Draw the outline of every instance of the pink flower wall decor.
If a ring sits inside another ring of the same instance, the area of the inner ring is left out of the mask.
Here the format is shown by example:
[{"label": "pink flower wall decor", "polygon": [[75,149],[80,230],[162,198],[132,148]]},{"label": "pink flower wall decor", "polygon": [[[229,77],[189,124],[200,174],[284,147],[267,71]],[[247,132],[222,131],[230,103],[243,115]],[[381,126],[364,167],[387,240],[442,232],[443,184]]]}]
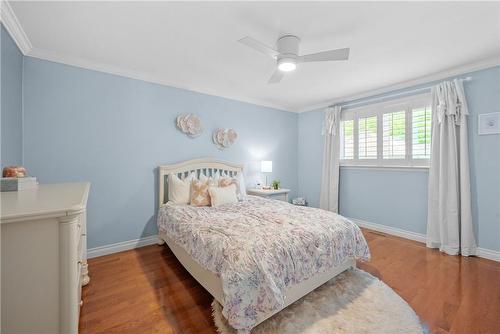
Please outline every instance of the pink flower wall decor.
[{"label": "pink flower wall decor", "polygon": [[234,129],[216,129],[213,133],[212,138],[214,143],[218,148],[222,150],[231,146],[236,140],[238,135]]},{"label": "pink flower wall decor", "polygon": [[200,118],[193,114],[182,114],[176,117],[176,122],[177,128],[188,136],[193,138],[199,136],[203,131],[203,129]]}]

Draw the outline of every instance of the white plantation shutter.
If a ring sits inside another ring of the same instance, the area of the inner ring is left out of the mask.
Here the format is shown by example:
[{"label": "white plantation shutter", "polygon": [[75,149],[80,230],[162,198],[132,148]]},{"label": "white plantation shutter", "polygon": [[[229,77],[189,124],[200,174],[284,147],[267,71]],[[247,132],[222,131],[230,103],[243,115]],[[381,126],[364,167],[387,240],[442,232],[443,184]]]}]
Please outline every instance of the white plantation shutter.
[{"label": "white plantation shutter", "polygon": [[383,114],[383,159],[406,159],[406,110],[401,111],[393,112]]},{"label": "white plantation shutter", "polygon": [[359,126],[358,133],[358,159],[377,159],[377,116],[367,117],[359,118],[358,121]]},{"label": "white plantation shutter", "polygon": [[412,108],[412,159],[430,159],[431,141],[431,119],[432,121],[431,106],[426,107]]},{"label": "white plantation shutter", "polygon": [[430,94],[423,94],[343,111],[340,124],[340,165],[380,166],[428,167],[430,162],[432,116],[430,104]]},{"label": "white plantation shutter", "polygon": [[341,122],[340,130],[341,146],[340,145],[341,150],[340,155],[341,159],[349,160],[354,159],[354,120],[346,120]]}]

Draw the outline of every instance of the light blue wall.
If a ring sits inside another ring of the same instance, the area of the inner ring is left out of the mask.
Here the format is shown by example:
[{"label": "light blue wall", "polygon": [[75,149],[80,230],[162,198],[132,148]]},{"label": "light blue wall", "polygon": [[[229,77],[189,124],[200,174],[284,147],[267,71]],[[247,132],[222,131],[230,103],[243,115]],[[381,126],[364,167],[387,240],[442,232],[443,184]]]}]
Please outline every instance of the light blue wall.
[{"label": "light blue wall", "polygon": [[0,23],[1,45],[1,127],[1,166],[18,165],[22,165],[22,80],[23,56],[17,46],[3,26]]},{"label": "light blue wall", "polygon": [[[88,206],[88,238],[89,248],[151,235],[156,232],[155,209],[157,202],[156,166],[201,157],[213,157],[247,164],[247,181],[251,182],[260,177],[258,161],[272,159],[274,172],[269,179],[280,177],[282,186],[297,190],[297,114],[258,106],[122,77],[26,57],[24,69],[24,121],[25,165],[42,183],[86,180],[92,183]],[[199,138],[191,139],[176,130],[174,120],[179,113],[194,113],[201,117],[205,130]],[[239,136],[235,144],[225,151],[219,151],[211,142],[212,130],[219,127],[235,128]]]},{"label": "light blue wall", "polygon": [[427,185],[428,173],[424,171],[414,171],[374,170],[368,171],[360,169],[343,169],[341,173],[340,190],[340,213],[345,216],[382,224],[419,233],[426,233],[427,195]]},{"label": "light blue wall", "polygon": [[322,169],[324,138],[321,134],[323,118],[323,110],[309,111],[311,112],[299,113],[298,119],[298,195],[306,198],[309,204],[314,207],[319,207],[320,190]]},{"label": "light blue wall", "polygon": [[[427,189],[427,171],[401,171],[354,169],[342,168],[340,175],[340,214],[347,216],[420,233],[426,233]],[[469,124],[469,143],[473,216],[476,234],[479,242],[479,246],[487,249],[500,250],[500,135],[478,136],[477,129],[477,115],[483,113],[500,112],[500,66],[463,75],[470,75],[474,80],[464,83],[470,111]],[[316,110],[298,115],[298,175],[299,195],[306,197],[312,206],[319,206],[323,139],[320,135],[323,117],[323,110]],[[402,91],[410,90],[417,87],[413,87]]]}]

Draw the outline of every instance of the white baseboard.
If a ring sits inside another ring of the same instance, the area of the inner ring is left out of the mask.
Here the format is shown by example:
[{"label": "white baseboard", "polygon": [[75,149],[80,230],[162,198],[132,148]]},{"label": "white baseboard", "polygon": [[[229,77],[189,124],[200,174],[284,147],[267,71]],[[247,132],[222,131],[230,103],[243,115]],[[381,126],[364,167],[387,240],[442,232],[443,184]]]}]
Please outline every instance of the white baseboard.
[{"label": "white baseboard", "polygon": [[500,251],[496,251],[482,248],[477,248],[477,256],[483,258],[495,261],[500,262]]},{"label": "white baseboard", "polygon": [[156,235],[146,237],[127,241],[106,245],[88,249],[87,254],[87,258],[92,258],[96,257],[110,254],[124,251],[149,245],[156,244],[158,240],[158,236]]},{"label": "white baseboard", "polygon": [[423,234],[409,231],[398,228],[393,227],[375,223],[369,222],[363,220],[352,218],[348,218],[359,226],[374,230],[380,232],[385,233],[396,236],[424,243],[426,242],[426,236]]},{"label": "white baseboard", "polygon": [[[376,231],[412,240],[423,243],[427,242],[426,241],[426,235],[424,234],[418,233],[384,225],[353,218],[348,218],[359,226]],[[500,251],[491,250],[477,247],[477,256],[483,258],[495,261],[500,262]]]}]

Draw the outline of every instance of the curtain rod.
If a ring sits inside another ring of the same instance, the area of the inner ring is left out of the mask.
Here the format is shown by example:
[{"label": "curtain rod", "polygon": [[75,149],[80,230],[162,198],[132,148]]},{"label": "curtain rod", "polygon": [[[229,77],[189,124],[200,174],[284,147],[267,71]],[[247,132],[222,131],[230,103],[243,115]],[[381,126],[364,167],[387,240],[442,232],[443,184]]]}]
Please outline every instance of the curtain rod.
[{"label": "curtain rod", "polygon": [[[381,100],[390,99],[398,96],[405,95],[415,95],[416,93],[428,91],[434,86],[425,86],[427,87],[423,87],[415,89],[392,94],[380,96],[366,99],[362,99],[361,101],[356,102],[352,102],[346,101],[334,104],[334,105],[330,105],[329,107],[333,107],[335,105],[341,105],[339,106],[345,107],[349,107],[354,106],[360,104],[364,104],[377,101],[377,100]],[[471,81],[472,77],[469,76],[464,78],[459,78],[460,81]]]}]

